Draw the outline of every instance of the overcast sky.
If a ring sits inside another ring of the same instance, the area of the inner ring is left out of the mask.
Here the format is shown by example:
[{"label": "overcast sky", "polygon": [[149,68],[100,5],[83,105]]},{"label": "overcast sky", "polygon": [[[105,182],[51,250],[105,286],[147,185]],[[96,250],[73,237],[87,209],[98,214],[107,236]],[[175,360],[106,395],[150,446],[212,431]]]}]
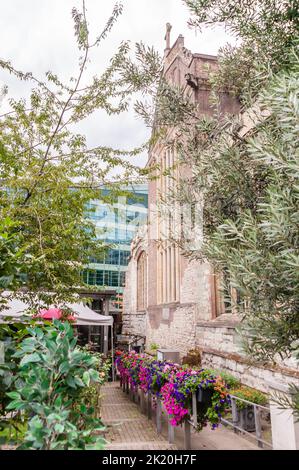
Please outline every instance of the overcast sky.
[{"label": "overcast sky", "polygon": [[[47,70],[51,70],[64,80],[76,72],[77,51],[74,38],[71,11],[73,6],[80,8],[82,0],[0,0],[1,58],[10,60],[16,68],[32,72],[42,78]],[[185,37],[185,46],[193,52],[217,54],[219,47],[232,40],[222,28],[205,30],[202,34],[188,28],[187,22],[190,15],[182,0],[123,0],[124,11],[110,35],[94,53],[92,74],[103,68],[122,40],[129,40],[133,43],[141,41],[156,48],[162,54],[165,47],[165,25],[168,21],[172,24],[171,45],[180,33]],[[80,130],[86,134],[89,145],[112,145],[124,148],[131,148],[144,142],[149,132],[141,121],[131,112],[124,115],[107,119],[102,113],[95,114],[82,125]],[[86,0],[90,33],[95,35],[101,31],[115,4],[115,0]],[[25,84],[18,82],[0,69],[0,83],[8,84],[10,96],[18,97],[25,96],[27,92]],[[1,106],[6,110],[7,100]]]}]

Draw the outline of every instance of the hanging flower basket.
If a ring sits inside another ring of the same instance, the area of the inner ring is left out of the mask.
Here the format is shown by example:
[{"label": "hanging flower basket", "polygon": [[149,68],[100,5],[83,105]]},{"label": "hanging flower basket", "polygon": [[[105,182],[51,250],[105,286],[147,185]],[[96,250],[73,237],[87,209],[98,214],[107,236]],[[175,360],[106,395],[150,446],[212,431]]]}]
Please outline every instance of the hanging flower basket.
[{"label": "hanging flower basket", "polygon": [[182,424],[192,414],[192,397],[193,393],[197,393],[197,400],[202,404],[196,408],[198,412],[197,421],[197,430],[199,431],[210,422],[212,429],[216,428],[220,422],[222,414],[224,413],[229,402],[228,392],[226,384],[220,376],[216,376],[206,369],[194,370],[190,368],[183,367],[173,363],[161,361],[150,358],[144,354],[139,354],[134,351],[128,352],[116,352],[116,361],[117,368],[122,378],[128,379],[131,385],[145,393],[150,393],[154,399],[159,399],[161,402],[172,426],[177,426]]},{"label": "hanging flower basket", "polygon": [[209,388],[205,388],[205,389],[200,387],[197,392],[197,401],[200,403],[206,404],[210,406],[211,406],[212,402],[212,398],[214,390],[212,390]]}]

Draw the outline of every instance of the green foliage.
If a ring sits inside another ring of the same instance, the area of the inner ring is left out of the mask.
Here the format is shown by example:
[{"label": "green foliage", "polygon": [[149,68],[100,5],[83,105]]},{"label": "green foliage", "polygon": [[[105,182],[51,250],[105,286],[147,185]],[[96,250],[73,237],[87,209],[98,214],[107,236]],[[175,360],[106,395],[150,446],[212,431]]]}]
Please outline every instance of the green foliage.
[{"label": "green foliage", "polygon": [[278,392],[276,393],[271,394],[271,400],[275,402],[278,406],[278,407],[282,409],[289,408],[293,408],[296,417],[296,421],[299,422],[299,387],[294,384],[290,384],[292,385],[289,385],[289,394],[282,394]]},{"label": "green foliage", "polygon": [[[120,193],[122,186],[139,177],[139,171],[130,158],[139,155],[142,149],[123,150],[99,144],[91,149],[87,144],[86,137],[76,131],[78,125],[89,116],[100,110],[110,115],[117,115],[126,111],[134,88],[129,89],[128,85],[122,81],[120,71],[129,53],[129,46],[126,41],[121,44],[105,70],[88,81],[85,76],[90,60],[90,52],[100,45],[114,25],[122,11],[122,5],[116,5],[102,32],[93,41],[89,34],[84,1],[82,11],[72,10],[79,55],[77,75],[64,82],[49,70],[44,80],[16,69],[9,61],[1,60],[0,65],[3,73],[8,73],[20,80],[33,83],[34,87],[28,100],[9,99],[10,110],[0,116],[0,176],[1,180],[0,201],[0,287],[16,290],[25,284],[32,296],[30,300],[33,304],[40,297],[46,305],[70,299],[74,293],[74,287],[84,287],[81,272],[91,256],[98,256],[106,249],[102,241],[95,239],[95,226],[87,217],[86,204],[93,199],[103,198],[101,188],[110,186],[113,196]],[[48,292],[54,293],[50,299]]]},{"label": "green foliage", "polygon": [[[263,406],[267,405],[268,401],[268,399],[266,395],[258,390],[247,387],[242,386],[242,387],[235,389],[231,390],[231,394],[242,399],[249,401],[255,404],[263,405]],[[236,405],[239,410],[246,408],[248,405],[247,403],[237,400],[236,401]]]},{"label": "green foliage", "polygon": [[240,384],[240,383],[239,379],[228,373],[223,371],[220,371],[219,374],[225,382],[230,389],[238,387]]},{"label": "green foliage", "polygon": [[10,400],[4,411],[16,410],[23,413],[28,419],[26,431],[23,442],[19,448],[26,449],[43,449],[47,450],[62,449],[98,449],[103,448],[105,442],[102,436],[97,433],[103,430],[103,425],[96,417],[95,403],[88,402],[88,389],[103,382],[103,377],[99,377],[98,360],[93,355],[77,348],[72,325],[55,321],[52,326],[36,327],[27,327],[28,337],[22,340],[12,356],[17,362],[12,381],[9,387],[10,391],[6,393]]},{"label": "green foliage", "polygon": [[235,389],[239,387],[240,385],[240,380],[235,377],[231,374],[227,372],[219,370],[209,369],[208,369],[212,375],[219,376],[223,379],[225,383],[228,387],[230,389]]},{"label": "green foliage", "polygon": [[25,436],[27,429],[27,420],[23,419],[23,421],[20,416],[16,416],[18,417],[11,418],[4,423],[0,423],[0,444],[6,444],[13,445],[20,444],[23,440]]},{"label": "green foliage", "polygon": [[[177,128],[174,145],[183,162],[193,167],[192,178],[178,182],[170,207],[173,211],[172,203],[189,204],[204,200],[201,222],[203,226],[203,243],[199,243],[196,249],[189,249],[186,238],[179,242],[189,258],[208,259],[214,266],[216,271],[225,272],[229,285],[237,289],[239,296],[238,304],[232,306],[243,315],[242,331],[245,349],[257,358],[275,360],[277,354],[286,355],[294,354],[299,349],[296,341],[299,335],[298,298],[298,134],[298,55],[296,51],[298,40],[298,17],[295,13],[297,2],[283,2],[254,0],[245,4],[235,1],[185,0],[194,15],[192,25],[199,26],[223,23],[242,41],[241,45],[220,55],[220,67],[216,74],[216,79],[226,81],[225,76],[241,89],[248,88],[247,102],[253,123],[253,129],[245,136],[239,133],[243,123],[239,117],[223,116],[220,122],[217,111],[212,118],[193,121],[183,113]],[[239,69],[235,54],[244,55],[251,68],[250,73],[245,70],[244,75],[252,78],[246,84],[235,75]],[[230,54],[235,62],[231,69],[222,67],[222,60],[229,60]],[[250,55],[252,51],[256,54],[255,61],[259,62],[258,67],[251,67],[253,61]],[[214,76],[212,81],[216,94],[219,90]],[[260,83],[256,88],[254,80]]]},{"label": "green foliage", "polygon": [[[241,313],[243,321],[240,329],[244,342],[244,349],[258,359],[276,361],[277,355],[286,356],[298,353],[299,320],[298,313],[298,263],[299,259],[298,242],[298,174],[298,121],[299,117],[298,98],[298,55],[296,51],[298,40],[298,17],[296,13],[296,2],[254,1],[243,3],[233,1],[185,0],[194,15],[193,26],[199,26],[223,23],[241,40],[241,45],[234,48],[228,48],[220,53],[220,68],[210,80],[216,94],[224,89],[243,97],[248,106],[253,124],[251,132],[244,136],[239,132],[243,125],[240,117],[223,116],[219,122],[219,106],[211,118],[195,119],[182,98],[176,93],[182,107],[177,106],[173,116],[176,132],[170,143],[166,135],[162,135],[164,144],[174,146],[181,162],[192,167],[192,177],[177,182],[174,193],[166,205],[166,210],[173,212],[173,203],[192,204],[204,201],[201,219],[203,226],[203,240],[191,249],[185,236],[179,242],[187,257],[211,261],[216,271],[227,273],[226,277],[229,285],[238,291],[238,304],[230,306]],[[170,124],[172,107],[165,94],[162,101],[157,93],[158,107],[166,108],[164,121],[165,125]]]},{"label": "green foliage", "polygon": [[234,47],[227,45],[220,49],[219,59],[220,71],[214,78],[214,86],[221,90],[228,90],[238,96],[242,101],[246,101],[248,96],[254,96],[267,80],[267,73],[258,73],[259,65],[262,64],[275,73],[282,69],[288,68],[290,64],[290,51],[295,44],[299,29],[299,16],[297,0],[253,0],[242,2],[235,0],[184,0],[185,5],[190,9],[192,16],[189,22],[190,26],[201,29],[206,26],[225,25],[227,31],[234,35],[238,41],[238,45]]},{"label": "green foliage", "polygon": [[[236,287],[249,304],[246,309],[249,341],[248,347],[254,352],[255,357],[272,358],[275,353],[289,354],[296,350],[293,345],[299,334],[298,298],[298,221],[298,178],[299,174],[298,157],[298,137],[297,133],[299,113],[298,100],[298,61],[291,72],[281,74],[274,78],[260,97],[260,106],[271,110],[271,118],[260,126],[259,132],[242,145],[242,160],[246,162],[245,174],[251,193],[256,189],[255,180],[260,188],[254,198],[249,198],[249,194],[237,191],[236,181],[239,177],[242,191],[242,176],[235,165],[234,170],[220,164],[213,172],[213,180],[218,189],[217,174],[222,173],[222,180],[226,179],[231,190],[234,185],[235,190],[222,214],[218,212],[216,222],[209,229],[209,234],[204,249],[205,254],[219,268],[228,267],[232,285]],[[229,149],[223,149],[218,158],[231,155]],[[238,208],[235,213],[229,212],[231,201]],[[207,197],[206,212],[213,211]],[[237,205],[237,199],[244,200],[244,208]],[[213,194],[216,189],[213,182],[208,191]]]},{"label": "green foliage", "polygon": [[20,276],[20,270],[22,266],[20,262],[20,259],[23,255],[22,251],[18,249],[17,240],[17,236],[13,233],[15,228],[13,220],[9,217],[0,220],[0,289],[4,289],[11,288],[15,284],[17,276]]},{"label": "green foliage", "polygon": [[104,354],[97,352],[93,351],[92,347],[89,342],[89,344],[79,348],[84,352],[92,354],[92,355],[96,360],[95,366],[99,373],[99,384],[105,383],[108,379],[111,368],[111,364],[112,364],[111,358],[107,358]]},{"label": "green foliage", "polygon": [[193,248],[189,247],[187,237],[175,238],[186,255],[192,259],[209,260],[218,272],[226,273],[226,282],[237,290],[239,295],[238,302],[230,306],[240,313],[243,320],[241,330],[245,349],[257,359],[276,360],[278,354],[286,356],[294,354],[298,348],[298,283],[298,177],[299,173],[298,160],[298,56],[294,49],[290,54],[288,71],[268,75],[268,82],[249,111],[254,124],[251,132],[244,136],[239,132],[242,127],[240,118],[225,117],[220,123],[216,118],[200,119],[186,130],[188,124],[183,115],[175,137],[174,145],[183,163],[192,166],[193,174],[189,179],[183,178],[177,184],[173,195],[165,205],[169,215],[173,210],[173,204],[190,205],[204,200],[203,211],[199,216],[203,227],[203,239]]},{"label": "green foliage", "polygon": [[86,346],[79,348],[83,351],[88,353],[92,355],[95,360],[94,368],[98,371],[98,379],[96,383],[91,382],[88,386],[83,388],[81,391],[80,397],[76,406],[78,410],[82,404],[87,406],[91,406],[94,410],[94,416],[99,418],[100,414],[101,386],[108,381],[111,368],[111,359],[106,359],[104,355],[100,353],[96,352],[92,352],[90,347],[87,344]]},{"label": "green foliage", "polygon": [[[218,425],[220,416],[224,412],[228,405],[226,398],[227,394],[226,384],[224,380],[221,376],[208,369],[201,369],[198,376],[191,375],[189,378],[185,380],[183,385],[179,390],[188,394],[198,392],[200,386],[203,392],[210,392],[210,398],[200,403],[197,407],[197,422],[198,420],[197,430],[200,431],[206,424],[208,420],[212,425],[213,430],[217,424]],[[193,397],[189,394],[189,402],[190,410],[192,407],[191,402]]]}]

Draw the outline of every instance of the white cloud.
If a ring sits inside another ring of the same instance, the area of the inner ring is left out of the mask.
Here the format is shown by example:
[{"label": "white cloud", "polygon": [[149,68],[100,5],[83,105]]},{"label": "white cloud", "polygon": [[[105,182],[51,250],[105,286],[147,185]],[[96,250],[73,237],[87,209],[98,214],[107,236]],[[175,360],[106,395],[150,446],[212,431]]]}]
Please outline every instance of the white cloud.
[{"label": "white cloud", "polygon": [[[46,71],[50,70],[65,79],[76,72],[77,51],[74,38],[71,11],[73,6],[80,8],[81,0],[11,0],[1,3],[0,27],[1,35],[1,50],[2,58],[11,60],[15,67],[25,71],[31,71],[42,78]],[[188,28],[187,21],[190,15],[181,0],[124,0],[124,13],[106,40],[93,54],[92,73],[101,70],[122,40],[129,40],[134,43],[142,40],[145,44],[152,45],[163,54],[164,47],[165,23],[170,22],[173,26],[171,43],[181,33],[185,38],[185,46],[193,52],[216,54],[220,46],[225,44],[230,38],[222,28],[205,30],[201,35]],[[127,148],[139,145],[145,140],[148,132],[142,122],[131,113],[125,116],[106,117],[101,113],[97,113],[84,122],[80,130],[86,134],[89,144],[93,146],[103,144]],[[115,4],[115,0],[86,0],[91,34],[96,34],[101,31]],[[5,83],[9,86],[10,94],[17,97],[25,96],[28,91],[27,86],[0,70],[0,83]]]}]

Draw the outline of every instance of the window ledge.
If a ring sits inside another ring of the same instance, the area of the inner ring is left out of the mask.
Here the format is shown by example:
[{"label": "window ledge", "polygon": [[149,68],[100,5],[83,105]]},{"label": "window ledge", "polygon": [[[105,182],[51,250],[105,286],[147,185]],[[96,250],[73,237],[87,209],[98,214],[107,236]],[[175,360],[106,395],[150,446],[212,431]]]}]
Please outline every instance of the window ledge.
[{"label": "window ledge", "polygon": [[213,328],[236,328],[240,323],[240,318],[235,314],[224,314],[214,319],[202,321],[198,321],[196,325],[197,326]]},{"label": "window ledge", "polygon": [[173,301],[175,302],[163,303],[158,304],[154,307],[167,308],[169,308],[176,307],[181,304],[180,303],[179,301]]}]

